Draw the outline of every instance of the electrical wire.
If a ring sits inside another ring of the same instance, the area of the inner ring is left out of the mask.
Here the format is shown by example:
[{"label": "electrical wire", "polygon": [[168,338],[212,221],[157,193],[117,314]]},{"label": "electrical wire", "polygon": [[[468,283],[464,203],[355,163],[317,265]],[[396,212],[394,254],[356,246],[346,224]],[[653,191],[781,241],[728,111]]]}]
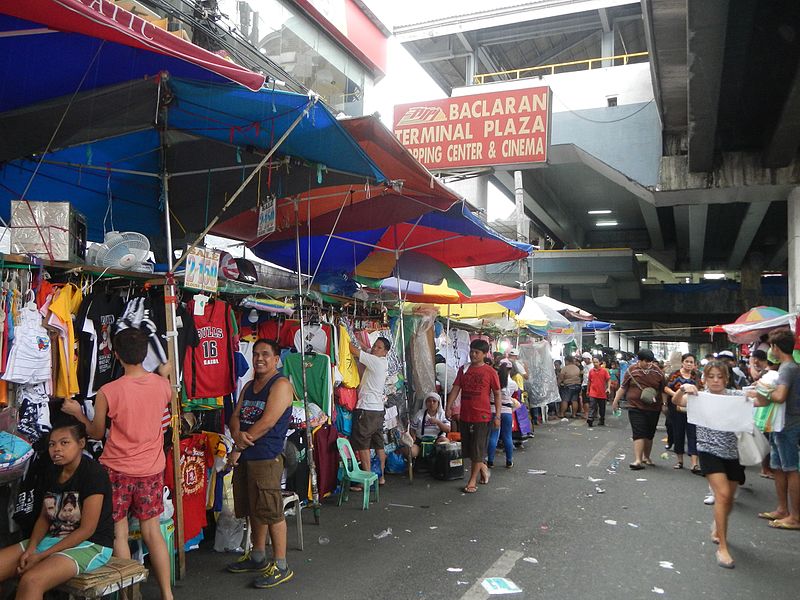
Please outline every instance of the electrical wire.
[{"label": "electrical wire", "polygon": [[645,104],[633,112],[625,116],[616,119],[608,120],[599,120],[586,117],[571,109],[562,101],[557,98],[557,96],[553,97],[570,113],[582,120],[597,124],[609,124],[623,121],[633,117],[642,111],[655,101],[653,97]]}]

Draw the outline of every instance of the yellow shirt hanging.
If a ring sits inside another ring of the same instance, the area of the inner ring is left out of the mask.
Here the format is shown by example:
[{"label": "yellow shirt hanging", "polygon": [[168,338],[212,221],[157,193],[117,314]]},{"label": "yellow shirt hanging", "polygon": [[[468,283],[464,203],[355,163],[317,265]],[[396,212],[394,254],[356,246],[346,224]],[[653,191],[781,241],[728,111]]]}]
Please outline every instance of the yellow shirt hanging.
[{"label": "yellow shirt hanging", "polygon": [[79,288],[72,284],[66,284],[58,292],[49,307],[51,313],[49,324],[59,330],[58,359],[59,365],[58,378],[55,384],[55,396],[63,398],[71,397],[79,392],[77,373],[77,358],[73,321],[73,317],[77,312],[82,300],[82,294]]},{"label": "yellow shirt hanging", "polygon": [[339,342],[338,346],[339,362],[338,367],[342,377],[342,383],[345,387],[352,388],[358,387],[360,380],[357,362],[351,353],[350,346],[351,339],[345,327],[341,325],[339,327]]}]

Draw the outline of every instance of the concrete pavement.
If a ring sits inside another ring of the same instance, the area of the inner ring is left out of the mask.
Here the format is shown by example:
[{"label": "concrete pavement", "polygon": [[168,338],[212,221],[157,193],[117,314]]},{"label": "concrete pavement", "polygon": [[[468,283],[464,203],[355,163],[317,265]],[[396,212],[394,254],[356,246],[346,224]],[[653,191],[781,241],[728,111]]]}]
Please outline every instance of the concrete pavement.
[{"label": "concrete pavement", "polygon": [[[249,588],[250,575],[227,575],[222,568],[236,556],[217,554],[206,548],[187,554],[187,577],[176,586],[176,598],[216,598],[234,594],[238,598],[282,597],[425,599],[489,598],[480,581],[491,576],[506,576],[524,591],[516,598],[577,599],[659,598],[694,599],[701,597],[750,599],[759,594],[774,598],[794,598],[800,569],[800,532],[770,530],[755,514],[775,508],[772,482],[759,477],[757,468],[747,468],[748,479],[733,510],[729,537],[737,567],[732,572],[717,567],[709,537],[712,509],[702,503],[707,489],[704,479],[672,468],[674,455],[663,461],[654,450],[655,467],[635,472],[627,468],[631,454],[627,420],[610,417],[608,427],[588,430],[584,421],[558,422],[536,428],[536,437],[514,455],[514,469],[494,467],[490,483],[471,496],[461,493],[459,482],[440,482],[421,475],[412,485],[402,476],[389,476],[379,504],[361,512],[360,499],[351,494],[349,503],[338,508],[333,497],[323,505],[320,526],[314,525],[311,511],[304,511],[305,551],[293,550],[294,522],[289,518],[289,560],[295,579],[271,591]],[[145,597],[157,597],[157,591],[148,584]],[[661,430],[655,442],[662,449]]]}]

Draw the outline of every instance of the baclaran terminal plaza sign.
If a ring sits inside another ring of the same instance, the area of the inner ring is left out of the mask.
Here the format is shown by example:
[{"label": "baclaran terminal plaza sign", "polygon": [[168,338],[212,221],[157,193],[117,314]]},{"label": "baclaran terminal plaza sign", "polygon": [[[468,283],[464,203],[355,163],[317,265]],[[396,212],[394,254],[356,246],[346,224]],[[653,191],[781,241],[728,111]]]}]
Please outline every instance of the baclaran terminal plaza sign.
[{"label": "baclaran terminal plaza sign", "polygon": [[431,170],[443,170],[467,167],[510,165],[546,161],[550,134],[551,94],[548,86],[413,103],[395,106],[394,119],[394,133],[402,144],[409,149],[416,159]]}]

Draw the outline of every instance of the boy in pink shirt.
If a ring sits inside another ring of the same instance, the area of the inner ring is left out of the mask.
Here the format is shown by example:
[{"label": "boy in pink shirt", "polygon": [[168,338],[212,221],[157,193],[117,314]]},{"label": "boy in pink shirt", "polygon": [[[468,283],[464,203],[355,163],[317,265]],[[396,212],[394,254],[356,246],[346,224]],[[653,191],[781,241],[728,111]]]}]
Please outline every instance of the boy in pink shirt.
[{"label": "boy in pink shirt", "polygon": [[128,513],[139,519],[143,539],[150,552],[151,563],[164,600],[171,600],[169,557],[159,522],[163,509],[163,495],[165,460],[163,449],[162,416],[173,394],[167,379],[144,369],[142,365],[148,351],[148,335],[135,327],[118,332],[113,339],[114,353],[125,369],[122,377],[101,387],[95,399],[95,414],[92,422],[84,415],[78,402],[73,399],[66,399],[62,410],[84,423],[90,438],[102,439],[105,434],[107,416],[111,421],[111,427],[100,461],[107,471],[112,485],[114,532],[114,555],[123,558],[131,558],[128,543]]}]

